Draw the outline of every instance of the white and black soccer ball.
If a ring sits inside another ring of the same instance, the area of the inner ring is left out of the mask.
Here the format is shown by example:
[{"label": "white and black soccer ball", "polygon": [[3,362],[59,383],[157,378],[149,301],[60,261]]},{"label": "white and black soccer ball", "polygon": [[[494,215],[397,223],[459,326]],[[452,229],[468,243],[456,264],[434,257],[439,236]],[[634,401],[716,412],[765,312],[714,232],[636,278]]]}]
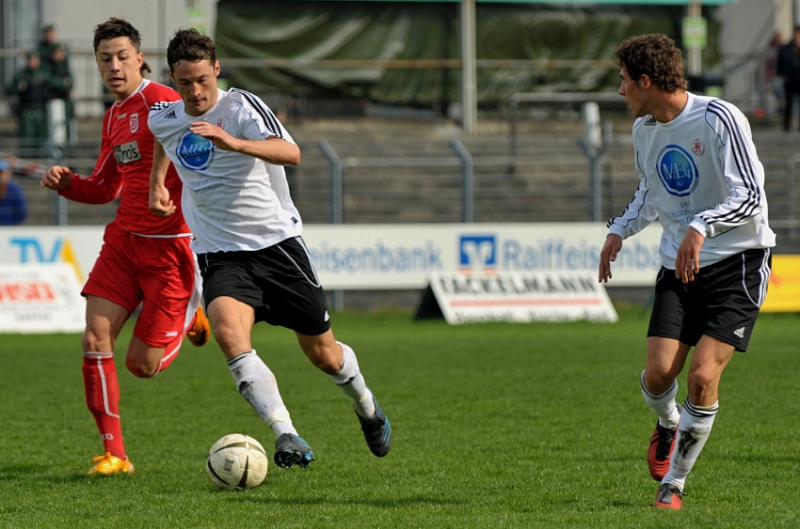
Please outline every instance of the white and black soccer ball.
[{"label": "white and black soccer ball", "polygon": [[267,476],[268,468],[268,457],[264,448],[258,441],[251,437],[243,434],[236,433],[224,436],[214,443],[210,449],[206,465],[207,472],[214,485],[220,489],[227,490],[242,490],[252,488],[261,484]]}]

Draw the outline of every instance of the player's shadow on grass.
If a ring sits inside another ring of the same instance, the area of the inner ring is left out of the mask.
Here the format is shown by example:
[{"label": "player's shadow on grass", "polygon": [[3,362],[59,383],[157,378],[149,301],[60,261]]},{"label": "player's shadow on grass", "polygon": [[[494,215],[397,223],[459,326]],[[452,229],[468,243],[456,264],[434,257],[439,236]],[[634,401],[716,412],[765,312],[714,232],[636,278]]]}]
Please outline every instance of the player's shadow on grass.
[{"label": "player's shadow on grass", "polygon": [[28,465],[10,465],[0,467],[0,481],[10,481],[21,480],[31,481],[32,479],[50,483],[56,483],[56,484],[77,482],[85,480],[88,474],[77,474],[73,473],[67,474],[43,474],[41,466],[30,464]]},{"label": "player's shadow on grass", "polygon": [[264,504],[284,504],[290,507],[299,505],[314,505],[337,504],[361,505],[382,508],[394,508],[418,505],[443,506],[465,505],[468,503],[460,500],[438,499],[422,495],[396,499],[365,499],[332,497],[278,498],[249,495],[239,495],[231,497],[231,501]]}]

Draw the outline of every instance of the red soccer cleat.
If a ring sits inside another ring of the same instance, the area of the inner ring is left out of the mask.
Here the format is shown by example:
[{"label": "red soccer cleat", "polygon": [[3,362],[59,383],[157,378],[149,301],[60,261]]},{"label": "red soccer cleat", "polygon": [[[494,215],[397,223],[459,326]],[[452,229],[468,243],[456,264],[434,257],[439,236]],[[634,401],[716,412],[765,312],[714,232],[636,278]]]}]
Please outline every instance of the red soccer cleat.
[{"label": "red soccer cleat", "polygon": [[683,493],[674,485],[670,483],[663,483],[658,489],[654,505],[654,507],[664,509],[680,510],[682,507],[682,501]]},{"label": "red soccer cleat", "polygon": [[673,429],[662,427],[658,421],[650,439],[650,444],[647,459],[649,471],[654,480],[661,482],[669,470],[671,455],[675,445],[675,441],[677,437],[677,428]]}]

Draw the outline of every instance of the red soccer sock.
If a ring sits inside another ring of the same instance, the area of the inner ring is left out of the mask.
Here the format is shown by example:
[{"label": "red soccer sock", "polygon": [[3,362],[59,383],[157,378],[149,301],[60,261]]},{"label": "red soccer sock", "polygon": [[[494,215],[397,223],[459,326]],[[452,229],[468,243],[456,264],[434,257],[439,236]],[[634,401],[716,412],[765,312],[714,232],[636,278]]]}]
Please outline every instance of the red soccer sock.
[{"label": "red soccer sock", "polygon": [[121,428],[121,423],[119,415],[119,406],[120,394],[113,353],[84,353],[82,370],[83,374],[87,406],[93,415],[102,439],[105,451],[109,452],[113,455],[122,459],[126,457]]}]

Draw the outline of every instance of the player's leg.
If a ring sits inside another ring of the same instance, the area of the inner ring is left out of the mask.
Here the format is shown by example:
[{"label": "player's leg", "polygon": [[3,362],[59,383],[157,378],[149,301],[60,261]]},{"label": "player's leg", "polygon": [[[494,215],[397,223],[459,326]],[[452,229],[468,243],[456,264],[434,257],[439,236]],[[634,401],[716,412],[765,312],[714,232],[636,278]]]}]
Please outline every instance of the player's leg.
[{"label": "player's leg", "polygon": [[[217,296],[208,303],[208,315],[213,331],[214,336],[225,356],[234,381],[239,392],[277,436],[274,460],[282,468],[292,468],[295,464],[305,468],[314,458],[313,452],[306,442],[299,436],[281,396],[276,378],[273,373],[253,349],[250,337],[255,320],[254,309],[249,305],[228,296]],[[212,287],[211,292],[217,292],[216,288]]]},{"label": "player's leg", "polygon": [[83,372],[87,404],[96,422],[104,444],[104,455],[97,458],[91,472],[109,473],[130,472],[134,469],[127,460],[122,436],[119,409],[120,394],[114,359],[116,341],[122,327],[140,301],[141,294],[136,277],[130,272],[133,268],[130,255],[128,235],[120,230],[112,223],[106,227],[102,248],[82,292],[87,301],[87,325],[82,342],[84,355]]},{"label": "player's leg", "polygon": [[306,355],[315,366],[328,374],[330,378],[350,399],[358,417],[369,448],[378,457],[386,456],[391,448],[392,434],[391,424],[364,380],[355,353],[351,347],[335,340],[332,330],[329,329],[322,334],[310,336],[296,333],[300,345]]},{"label": "player's leg", "polygon": [[267,286],[270,299],[278,300],[266,319],[271,323],[284,326],[293,330],[304,353],[315,366],[327,374],[351,400],[369,448],[378,457],[386,456],[391,446],[392,432],[391,425],[372,393],[365,383],[354,351],[347,345],[336,341],[332,332],[326,297],[302,238],[296,237],[281,242],[263,252],[264,266],[270,270]]},{"label": "player's leg", "polygon": [[195,327],[204,327],[196,338],[208,339],[209,333],[207,320],[200,307],[201,295],[200,279],[195,257],[188,245],[188,237],[162,238],[132,237],[130,243],[136,256],[136,263],[131,272],[135,276],[142,293],[142,305],[126,357],[126,365],[131,373],[138,377],[151,377],[168,368],[180,351],[184,337]]},{"label": "player's leg", "polygon": [[654,336],[649,336],[647,343],[646,366],[640,377],[643,398],[657,417],[656,425],[651,435],[648,453],[648,468],[653,479],[661,481],[669,468],[670,457],[675,446],[676,432],[680,418],[680,412],[676,400],[678,388],[677,377],[682,370],[690,347],[674,339]]},{"label": "player's leg", "polygon": [[86,295],[86,315],[87,325],[82,339],[83,359],[82,371],[87,405],[94,418],[104,446],[104,455],[92,460],[95,464],[89,473],[133,472],[133,467],[127,460],[122,434],[119,412],[120,393],[113,353],[116,339],[129,314],[127,309],[113,302],[98,296]]},{"label": "player's leg", "polygon": [[675,278],[673,272],[662,268],[657,278],[653,308],[648,328],[647,351],[645,368],[640,378],[642,394],[645,401],[657,417],[656,425],[651,435],[647,458],[649,472],[655,480],[660,481],[669,469],[669,460],[675,444],[676,434],[680,413],[676,400],[678,388],[676,380],[685,364],[692,339],[683,338],[685,331],[683,324],[685,318],[686,290],[682,283]]},{"label": "player's leg", "polygon": [[662,484],[669,484],[682,491],[687,477],[703,448],[710,434],[718,408],[718,388],[722,373],[734,354],[734,346],[705,335],[699,342],[695,349],[687,376],[688,394],[680,420],[678,441],[670,463],[669,471],[663,479]]},{"label": "player's leg", "polygon": [[[722,374],[736,351],[746,351],[758,315],[759,309],[765,298],[771,265],[771,251],[767,249],[751,249],[704,268],[695,281],[693,297],[697,312],[694,317],[687,318],[687,322],[702,321],[702,335],[697,342],[687,377],[688,393],[679,424],[679,435],[670,465],[670,470],[664,478],[659,493],[667,488],[682,491],[687,477],[709,437],[718,409],[718,389]],[[674,503],[660,504],[658,496],[655,506],[675,508]],[[680,492],[677,504],[680,509]],[[675,498],[674,493],[668,497]]]}]

